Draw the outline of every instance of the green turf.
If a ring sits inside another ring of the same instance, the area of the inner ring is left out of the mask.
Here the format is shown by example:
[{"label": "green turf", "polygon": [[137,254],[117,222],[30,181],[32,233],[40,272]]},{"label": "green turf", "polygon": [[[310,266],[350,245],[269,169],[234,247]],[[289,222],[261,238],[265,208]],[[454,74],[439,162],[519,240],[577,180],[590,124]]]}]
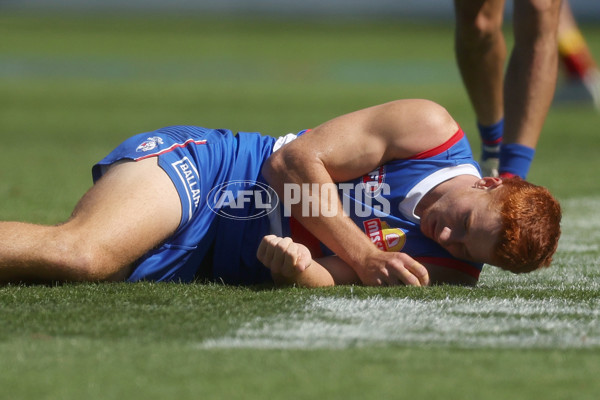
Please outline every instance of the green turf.
[{"label": "green turf", "polygon": [[[486,268],[478,288],[337,288],[321,290],[242,288],[195,284],[97,284],[0,287],[0,399],[211,398],[263,398],[582,399],[598,398],[600,366],[600,259],[598,158],[600,117],[587,103],[571,102],[551,108],[530,178],[549,187],[562,200],[565,211],[564,234],[552,269],[527,276],[515,276]],[[310,127],[343,112],[397,98],[422,97],[437,101],[448,108],[476,144],[473,115],[453,61],[451,25],[401,21],[273,21],[199,17],[39,15],[1,13],[0,28],[0,218],[55,224],[67,218],[78,197],[91,185],[90,166],[127,136],[174,123],[259,131],[275,135]],[[583,27],[593,52],[600,54],[600,27]]]}]

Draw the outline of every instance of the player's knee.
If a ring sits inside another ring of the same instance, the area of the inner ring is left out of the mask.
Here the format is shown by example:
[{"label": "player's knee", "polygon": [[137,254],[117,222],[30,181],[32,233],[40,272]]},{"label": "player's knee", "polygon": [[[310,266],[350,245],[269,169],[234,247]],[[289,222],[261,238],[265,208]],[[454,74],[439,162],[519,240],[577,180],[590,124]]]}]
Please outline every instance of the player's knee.
[{"label": "player's knee", "polygon": [[83,248],[76,246],[67,261],[68,265],[73,271],[73,280],[90,282],[118,280],[114,277],[117,276],[121,266],[116,263],[105,256],[100,251],[89,248]]},{"label": "player's knee", "polygon": [[502,22],[503,24],[502,14],[497,15],[484,12],[471,13],[467,11],[463,12],[457,9],[457,18],[456,27],[457,39],[464,45],[478,45],[489,42],[497,35],[502,35]]},{"label": "player's knee", "polygon": [[539,15],[545,14],[549,14],[558,13],[560,8],[561,0],[531,0],[528,3],[524,1],[521,7],[526,6],[528,7]]},{"label": "player's knee", "polygon": [[83,281],[87,282],[102,281],[113,281],[125,279],[128,266],[122,263],[108,252],[93,242],[71,232],[61,232],[56,235],[54,256],[52,263],[57,270],[62,272],[60,275],[67,281]]},{"label": "player's knee", "polygon": [[527,40],[527,38],[541,38],[546,37],[550,40],[555,41],[556,32],[558,28],[560,8],[560,1],[554,0],[530,0],[529,2],[515,3],[515,14],[519,14],[519,18],[515,22],[515,38],[516,44],[523,40]]}]

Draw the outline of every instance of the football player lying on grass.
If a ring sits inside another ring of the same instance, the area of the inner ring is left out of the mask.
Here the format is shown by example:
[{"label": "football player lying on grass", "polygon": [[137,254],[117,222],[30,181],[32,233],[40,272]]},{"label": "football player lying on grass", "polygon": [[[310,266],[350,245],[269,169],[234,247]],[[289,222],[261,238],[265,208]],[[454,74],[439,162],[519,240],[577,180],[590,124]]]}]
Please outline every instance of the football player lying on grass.
[{"label": "football player lying on grass", "polygon": [[189,126],[172,126],[130,137],[93,168],[94,185],[81,199],[69,219],[60,225],[46,226],[13,222],[0,222],[0,281],[191,281],[201,278],[233,284],[254,284],[272,281],[270,266],[277,282],[290,282],[310,286],[359,282],[366,285],[427,285],[431,283],[476,284],[483,262],[516,272],[526,272],[549,265],[560,235],[560,206],[546,189],[518,179],[482,178],[463,131],[443,107],[430,101],[410,99],[390,102],[339,116],[313,129],[277,139],[254,132],[233,132]]}]

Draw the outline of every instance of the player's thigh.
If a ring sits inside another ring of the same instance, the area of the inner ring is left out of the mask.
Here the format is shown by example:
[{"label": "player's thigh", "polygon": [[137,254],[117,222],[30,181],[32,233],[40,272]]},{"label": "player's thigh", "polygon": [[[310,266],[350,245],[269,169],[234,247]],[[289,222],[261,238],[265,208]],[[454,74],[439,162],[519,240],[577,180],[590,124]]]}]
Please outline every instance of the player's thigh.
[{"label": "player's thigh", "polygon": [[82,198],[76,207],[71,218],[63,227],[69,233],[77,236],[85,250],[94,254],[98,259],[99,264],[105,263],[113,267],[129,265],[150,250],[163,242],[175,232],[179,225],[181,217],[181,204],[176,188],[166,173],[158,166],[156,157],[152,157],[141,161],[127,161],[114,164],[106,173]]}]

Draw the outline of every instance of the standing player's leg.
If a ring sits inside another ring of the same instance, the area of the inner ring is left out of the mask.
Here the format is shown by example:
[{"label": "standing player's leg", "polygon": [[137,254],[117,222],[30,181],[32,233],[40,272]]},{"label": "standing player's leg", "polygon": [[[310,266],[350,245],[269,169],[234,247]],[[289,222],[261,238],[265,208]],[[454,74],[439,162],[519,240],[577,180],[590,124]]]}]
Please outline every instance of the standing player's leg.
[{"label": "standing player's leg", "polygon": [[524,0],[514,2],[514,16],[513,21],[515,42],[507,69],[504,92],[505,116],[504,136],[501,148],[499,173],[505,176],[517,175],[525,178],[529,170],[543,125],[554,95],[556,84],[558,64],[557,31],[561,0]]},{"label": "standing player's leg", "polygon": [[132,264],[146,252],[157,246],[174,233],[179,224],[181,216],[181,205],[176,189],[168,176],[157,164],[156,157],[137,162],[121,162],[111,166],[109,170],[81,199],[69,220],[62,224],[54,226],[44,226],[14,222],[0,222],[0,282],[35,281],[82,281],[125,280],[130,273]]},{"label": "standing player's leg", "polygon": [[482,145],[482,151],[481,164],[484,174],[490,176],[497,175],[500,146],[503,132],[503,90],[504,64],[506,57],[506,46],[502,29],[505,0],[454,0],[456,18],[455,35],[455,49],[458,66],[469,97],[476,114]]},{"label": "standing player's leg", "polygon": [[588,45],[579,28],[575,19],[568,1],[563,1],[560,12],[558,31],[558,40],[559,56],[565,68],[567,76],[570,81],[582,83],[591,96],[596,108],[600,110],[600,71],[589,49]]}]

